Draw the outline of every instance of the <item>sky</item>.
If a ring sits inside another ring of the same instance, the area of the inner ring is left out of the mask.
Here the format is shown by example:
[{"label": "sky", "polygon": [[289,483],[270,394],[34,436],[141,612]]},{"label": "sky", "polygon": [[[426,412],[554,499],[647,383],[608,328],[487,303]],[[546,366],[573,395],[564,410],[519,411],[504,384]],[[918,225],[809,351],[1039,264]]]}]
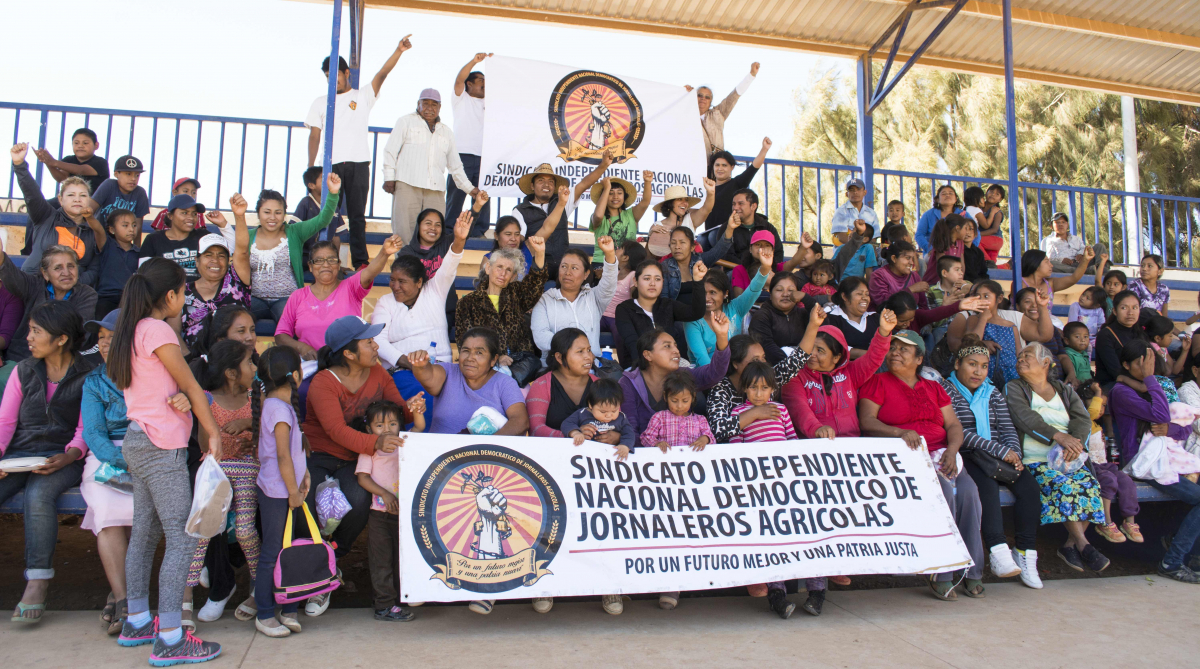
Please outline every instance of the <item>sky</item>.
[{"label": "sky", "polygon": [[[199,3],[174,0],[56,0],[50,1],[0,0],[0,13],[6,25],[49,40],[47,49],[31,39],[1,39],[0,98],[5,101],[302,121],[313,99],[326,91],[320,64],[330,49],[331,4],[279,0],[207,0]],[[419,90],[435,86],[448,101],[457,72],[478,51],[587,67],[603,67],[614,74],[661,82],[712,86],[718,102],[748,73],[751,62],[761,62],[759,76],[725,125],[726,146],[738,154],[755,155],[765,135],[775,141],[770,157],[779,157],[791,138],[796,96],[815,72],[835,68],[850,74],[851,61],[775,49],[492,19],[368,8],[365,19],[362,78],[365,86],[404,35],[412,33],[413,50],[405,53],[385,84],[371,117],[372,126],[392,126],[398,116],[413,110]],[[22,119],[20,140],[37,140],[37,126]],[[12,114],[0,114],[0,132],[12,137]],[[343,21],[342,54],[348,51],[348,20]],[[451,105],[442,109],[443,120],[453,123]]]}]

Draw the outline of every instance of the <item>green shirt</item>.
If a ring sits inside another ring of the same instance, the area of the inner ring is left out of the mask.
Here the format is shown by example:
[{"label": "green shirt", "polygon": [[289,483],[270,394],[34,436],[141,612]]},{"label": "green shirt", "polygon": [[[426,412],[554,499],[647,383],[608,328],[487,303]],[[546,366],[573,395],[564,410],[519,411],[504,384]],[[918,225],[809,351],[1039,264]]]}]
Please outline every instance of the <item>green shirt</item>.
[{"label": "green shirt", "polygon": [[[615,248],[619,248],[625,241],[636,240],[638,232],[637,224],[630,209],[623,209],[617,217],[605,217],[594,231],[595,237],[610,236],[613,240]],[[604,263],[604,253],[597,244],[593,254],[593,263]]]},{"label": "green shirt", "polygon": [[1086,353],[1080,352],[1067,346],[1066,352],[1073,365],[1076,379],[1082,382],[1091,380],[1093,376],[1090,362]]},{"label": "green shirt", "polygon": [[[302,289],[305,285],[303,274],[305,269],[302,260],[304,242],[328,226],[333,219],[338,206],[340,194],[330,193],[318,215],[314,218],[304,221],[285,224],[284,232],[289,244],[288,248],[291,267],[298,287]],[[259,227],[249,229],[250,245],[254,244]]]}]

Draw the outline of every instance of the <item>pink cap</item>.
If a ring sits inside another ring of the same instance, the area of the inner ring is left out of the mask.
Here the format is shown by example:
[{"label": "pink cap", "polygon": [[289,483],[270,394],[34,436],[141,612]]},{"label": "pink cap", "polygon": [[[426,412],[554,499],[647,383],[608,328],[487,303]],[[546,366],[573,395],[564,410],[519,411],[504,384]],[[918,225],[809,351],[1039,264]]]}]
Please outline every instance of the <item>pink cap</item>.
[{"label": "pink cap", "polygon": [[765,242],[774,246],[775,242],[775,236],[770,232],[765,230],[761,230],[754,233],[751,239],[751,243],[752,245],[759,242]]}]

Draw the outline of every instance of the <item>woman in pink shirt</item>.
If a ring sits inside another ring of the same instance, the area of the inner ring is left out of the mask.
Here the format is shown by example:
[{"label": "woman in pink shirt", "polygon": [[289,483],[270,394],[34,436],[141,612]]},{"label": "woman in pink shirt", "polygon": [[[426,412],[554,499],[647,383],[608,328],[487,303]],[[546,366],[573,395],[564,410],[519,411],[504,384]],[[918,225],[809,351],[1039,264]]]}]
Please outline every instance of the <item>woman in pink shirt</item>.
[{"label": "woman in pink shirt", "polygon": [[86,448],[80,414],[84,379],[95,365],[77,354],[83,335],[82,318],[64,301],[50,301],[37,306],[30,315],[28,341],[31,357],[22,361],[8,378],[0,408],[0,465],[12,463],[18,458],[44,458],[45,462],[30,471],[15,473],[0,472],[0,504],[24,490],[25,556],[27,585],[12,617],[12,622],[35,623],[41,620],[50,579],[54,577],[53,561],[58,531],[56,500],[64,491],[80,482]]},{"label": "woman in pink shirt", "polygon": [[[194,413],[208,438],[201,446],[211,458],[219,459],[222,448],[221,431],[214,419],[206,397],[183,358],[177,334],[165,321],[180,315],[184,307],[186,274],[179,265],[162,257],[147,260],[127,282],[107,361],[107,373],[123,393],[130,422],[121,448],[133,483],[134,515],[126,562],[128,614],[117,642],[124,647],[153,644],[149,662],[155,666],[211,660],[220,654],[220,645],[200,640],[182,626],[182,606],[188,568],[198,540],[184,532],[192,501],[191,486],[187,465],[187,447]],[[149,591],[156,548],[165,534],[166,547],[159,573],[159,602],[157,618],[150,613]]]},{"label": "woman in pink shirt", "polygon": [[325,331],[332,322],[344,316],[362,317],[363,300],[369,293],[375,279],[384,269],[389,259],[402,248],[403,243],[399,236],[393,236],[385,240],[379,252],[367,267],[343,280],[338,252],[332,242],[317,242],[311,249],[309,262],[314,281],[311,285],[298,289],[289,296],[277,326],[275,337],[276,344],[294,348],[304,360],[317,360],[317,349],[324,345]]}]

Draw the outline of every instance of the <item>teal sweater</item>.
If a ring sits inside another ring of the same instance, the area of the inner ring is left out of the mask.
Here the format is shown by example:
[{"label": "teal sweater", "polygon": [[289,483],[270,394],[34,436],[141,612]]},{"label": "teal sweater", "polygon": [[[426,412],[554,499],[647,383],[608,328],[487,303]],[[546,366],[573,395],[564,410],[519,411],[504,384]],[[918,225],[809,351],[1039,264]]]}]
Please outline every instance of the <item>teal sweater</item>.
[{"label": "teal sweater", "polygon": [[[298,288],[303,288],[305,284],[303,275],[304,269],[302,260],[303,246],[307,240],[329,225],[337,210],[340,194],[330,193],[318,215],[314,218],[304,221],[286,224],[284,228],[285,235],[288,241],[290,262]],[[256,234],[259,228],[255,227],[249,230],[250,240],[251,245],[255,244]]]},{"label": "teal sweater", "polygon": [[[710,362],[716,346],[716,336],[705,319],[684,323],[684,331],[688,346],[688,356],[692,363],[699,366],[706,365]],[[729,302],[723,309],[730,322],[729,338],[741,334],[743,322],[749,310],[753,307],[767,279],[761,272],[755,272],[747,289],[738,297]]]}]

